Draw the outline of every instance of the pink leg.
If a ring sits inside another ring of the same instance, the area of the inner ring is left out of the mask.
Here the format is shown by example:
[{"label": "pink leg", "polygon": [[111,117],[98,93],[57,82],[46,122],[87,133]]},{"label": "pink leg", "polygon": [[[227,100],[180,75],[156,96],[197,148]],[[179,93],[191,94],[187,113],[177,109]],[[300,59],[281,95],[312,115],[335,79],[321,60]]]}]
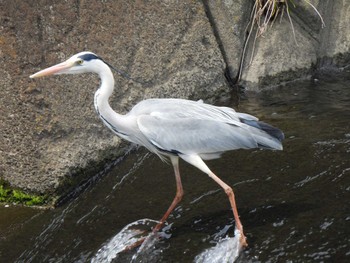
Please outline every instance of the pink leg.
[{"label": "pink leg", "polygon": [[235,220],[236,228],[240,231],[241,235],[241,239],[240,241],[242,246],[248,246],[247,241],[246,243],[246,238],[243,231],[243,227],[240,220],[238,213],[237,207],[236,205],[234,193],[231,187],[229,186],[213,173],[209,173],[209,176],[223,188],[225,192],[228,196],[233,212],[233,213]]},{"label": "pink leg", "polygon": [[[159,231],[162,227],[169,216],[174,209],[181,200],[183,196],[183,190],[179,169],[179,158],[177,157],[170,157],[171,161],[174,168],[176,183],[177,189],[176,194],[171,204],[166,212],[163,216],[159,221],[159,222],[153,229],[153,233],[155,233]],[[148,237],[144,237],[142,238],[141,238],[133,244],[125,248],[126,252],[128,250],[134,249],[136,247],[141,245],[147,238]]]},{"label": "pink leg", "polygon": [[153,232],[156,232],[160,230],[169,216],[181,200],[183,196],[183,189],[182,185],[181,180],[179,169],[179,158],[177,157],[171,157],[171,161],[174,168],[176,183],[177,189],[176,194],[171,204],[166,212],[160,220],[160,222],[154,227]]},{"label": "pink leg", "polygon": [[233,212],[235,220],[236,228],[240,231],[241,235],[241,237],[240,242],[242,246],[247,246],[246,238],[243,232],[243,227],[239,218],[239,217],[236,205],[234,193],[231,187],[229,186],[213,173],[204,162],[201,158],[200,156],[196,155],[192,154],[194,155],[179,155],[182,159],[198,168],[209,176],[223,188],[229,199]]}]

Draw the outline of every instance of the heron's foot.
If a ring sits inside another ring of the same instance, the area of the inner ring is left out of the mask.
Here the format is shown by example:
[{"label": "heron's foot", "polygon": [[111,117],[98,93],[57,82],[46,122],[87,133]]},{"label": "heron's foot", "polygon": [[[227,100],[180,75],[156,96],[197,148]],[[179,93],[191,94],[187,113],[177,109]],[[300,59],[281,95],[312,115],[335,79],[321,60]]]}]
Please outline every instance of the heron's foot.
[{"label": "heron's foot", "polygon": [[146,238],[147,237],[141,237],[141,238],[137,240],[137,241],[130,245],[129,245],[124,248],[124,251],[128,251],[133,250],[133,249],[142,245]]},{"label": "heron's foot", "polygon": [[239,239],[241,247],[244,248],[248,246],[248,244],[246,240],[246,237],[242,231],[240,234],[240,241]]},{"label": "heron's foot", "polygon": [[237,225],[236,224],[235,232],[235,236],[237,236],[238,234],[240,248],[244,248],[248,246],[246,239],[246,236],[244,235],[243,228],[241,224]]},{"label": "heron's foot", "polygon": [[[124,251],[129,251],[134,249],[138,247],[140,247],[140,251],[141,250],[144,248],[149,246],[155,242],[159,239],[161,239],[161,237],[158,233],[158,229],[154,229],[150,231],[142,231],[142,233],[140,233],[145,235],[141,237],[136,241],[132,244],[125,247]],[[146,234],[147,233],[149,234]]]}]

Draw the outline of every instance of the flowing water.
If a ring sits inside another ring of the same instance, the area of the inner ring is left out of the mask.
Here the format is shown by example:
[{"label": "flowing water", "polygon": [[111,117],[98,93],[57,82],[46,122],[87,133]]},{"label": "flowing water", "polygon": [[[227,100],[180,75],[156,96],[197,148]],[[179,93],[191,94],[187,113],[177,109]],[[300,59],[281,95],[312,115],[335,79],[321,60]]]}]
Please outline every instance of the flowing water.
[{"label": "flowing water", "polygon": [[[350,262],[350,80],[350,73],[322,80],[293,83],[274,90],[261,93],[240,103],[238,110],[250,113],[280,128],[285,132],[284,151],[252,150],[247,151],[241,150],[227,153],[220,159],[207,162],[210,168],[234,189],[241,218],[249,246],[241,252],[237,262]],[[235,255],[228,254],[234,244],[234,221],[226,195],[213,181],[200,171],[182,162],[180,165],[185,193],[184,199],[170,217],[164,230],[144,249],[138,252],[137,248],[118,253],[131,240],[153,226],[155,221],[143,218],[160,219],[175,195],[175,182],[172,167],[141,149],[127,156],[95,184],[88,188],[76,198],[53,210],[41,210],[12,206],[0,206],[0,262],[195,262],[222,262],[227,255],[229,263]]]}]

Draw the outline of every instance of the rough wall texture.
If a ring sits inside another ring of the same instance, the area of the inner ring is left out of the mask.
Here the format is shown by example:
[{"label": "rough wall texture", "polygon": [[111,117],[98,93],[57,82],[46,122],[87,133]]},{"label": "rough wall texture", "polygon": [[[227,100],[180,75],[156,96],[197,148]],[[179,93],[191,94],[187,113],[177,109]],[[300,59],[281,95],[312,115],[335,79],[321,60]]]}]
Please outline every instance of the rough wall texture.
[{"label": "rough wall texture", "polygon": [[318,58],[320,58],[320,67],[331,64],[341,67],[348,66],[350,59],[349,53],[350,49],[350,1],[346,0],[337,0],[335,1],[315,1],[317,4],[317,6],[324,15],[326,26],[326,28],[320,32],[320,45],[318,51]]},{"label": "rough wall texture", "polygon": [[[67,186],[74,186],[102,168],[104,164],[124,153],[129,146],[120,142],[98,119],[93,108],[93,94],[99,83],[96,76],[87,75],[71,76],[59,76],[32,81],[27,77],[38,70],[59,62],[78,52],[85,50],[93,51],[115,66],[147,84],[142,85],[116,76],[117,91],[111,101],[112,107],[119,112],[127,112],[137,101],[151,97],[176,97],[205,100],[210,102],[217,101],[229,94],[230,89],[225,81],[224,72],[227,68],[231,79],[237,79],[240,67],[252,2],[244,0],[202,1],[139,0],[93,1],[14,0],[0,2],[0,178],[9,181],[12,186],[43,193],[68,191]],[[254,90],[310,75],[315,68],[336,65],[343,67],[349,65],[350,35],[350,0],[314,0],[310,2],[321,12],[327,27],[321,30],[321,21],[313,9],[304,1],[299,1],[291,10],[297,42],[294,41],[290,24],[286,15],[257,40],[254,51],[250,41],[242,68],[240,83],[248,89]]]},{"label": "rough wall texture", "polygon": [[238,74],[240,63],[245,42],[247,25],[248,25],[250,17],[249,13],[250,13],[253,6],[253,1],[239,0],[214,1],[210,0],[204,0],[205,7],[207,10],[208,16],[211,22],[224,58],[230,75],[232,79],[235,79]]},{"label": "rough wall texture", "polygon": [[[281,20],[277,19],[272,27],[269,27],[262,37],[257,38],[254,49],[253,41],[254,37],[250,37],[242,66],[241,76],[239,84],[250,90],[257,90],[289,81],[310,76],[316,68],[333,66],[342,67],[350,64],[349,52],[350,48],[350,25],[349,21],[350,11],[350,2],[346,0],[326,0],[322,1],[316,0],[308,1],[318,9],[324,20],[326,27],[322,29],[322,23],[317,13],[305,0],[294,1],[295,5],[289,1],[290,12],[294,27],[295,40],[293,36],[293,31],[286,12]],[[225,61],[230,69],[230,75],[231,79],[237,79],[240,66],[242,52],[252,5],[251,1],[243,1],[225,0],[218,4],[214,1],[207,1],[211,13],[213,24],[221,42]]]}]

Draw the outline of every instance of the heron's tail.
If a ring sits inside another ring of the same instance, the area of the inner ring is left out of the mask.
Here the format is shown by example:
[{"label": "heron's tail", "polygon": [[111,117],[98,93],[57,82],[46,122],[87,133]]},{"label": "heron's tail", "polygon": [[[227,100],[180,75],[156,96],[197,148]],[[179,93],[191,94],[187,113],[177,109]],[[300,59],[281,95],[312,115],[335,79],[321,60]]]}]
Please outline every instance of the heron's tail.
[{"label": "heron's tail", "polygon": [[259,147],[263,148],[267,148],[281,150],[283,149],[282,145],[282,141],[285,137],[283,132],[281,130],[266,123],[261,121],[250,119],[240,118],[241,122],[257,129],[255,132],[251,130],[253,135],[257,141]]}]

